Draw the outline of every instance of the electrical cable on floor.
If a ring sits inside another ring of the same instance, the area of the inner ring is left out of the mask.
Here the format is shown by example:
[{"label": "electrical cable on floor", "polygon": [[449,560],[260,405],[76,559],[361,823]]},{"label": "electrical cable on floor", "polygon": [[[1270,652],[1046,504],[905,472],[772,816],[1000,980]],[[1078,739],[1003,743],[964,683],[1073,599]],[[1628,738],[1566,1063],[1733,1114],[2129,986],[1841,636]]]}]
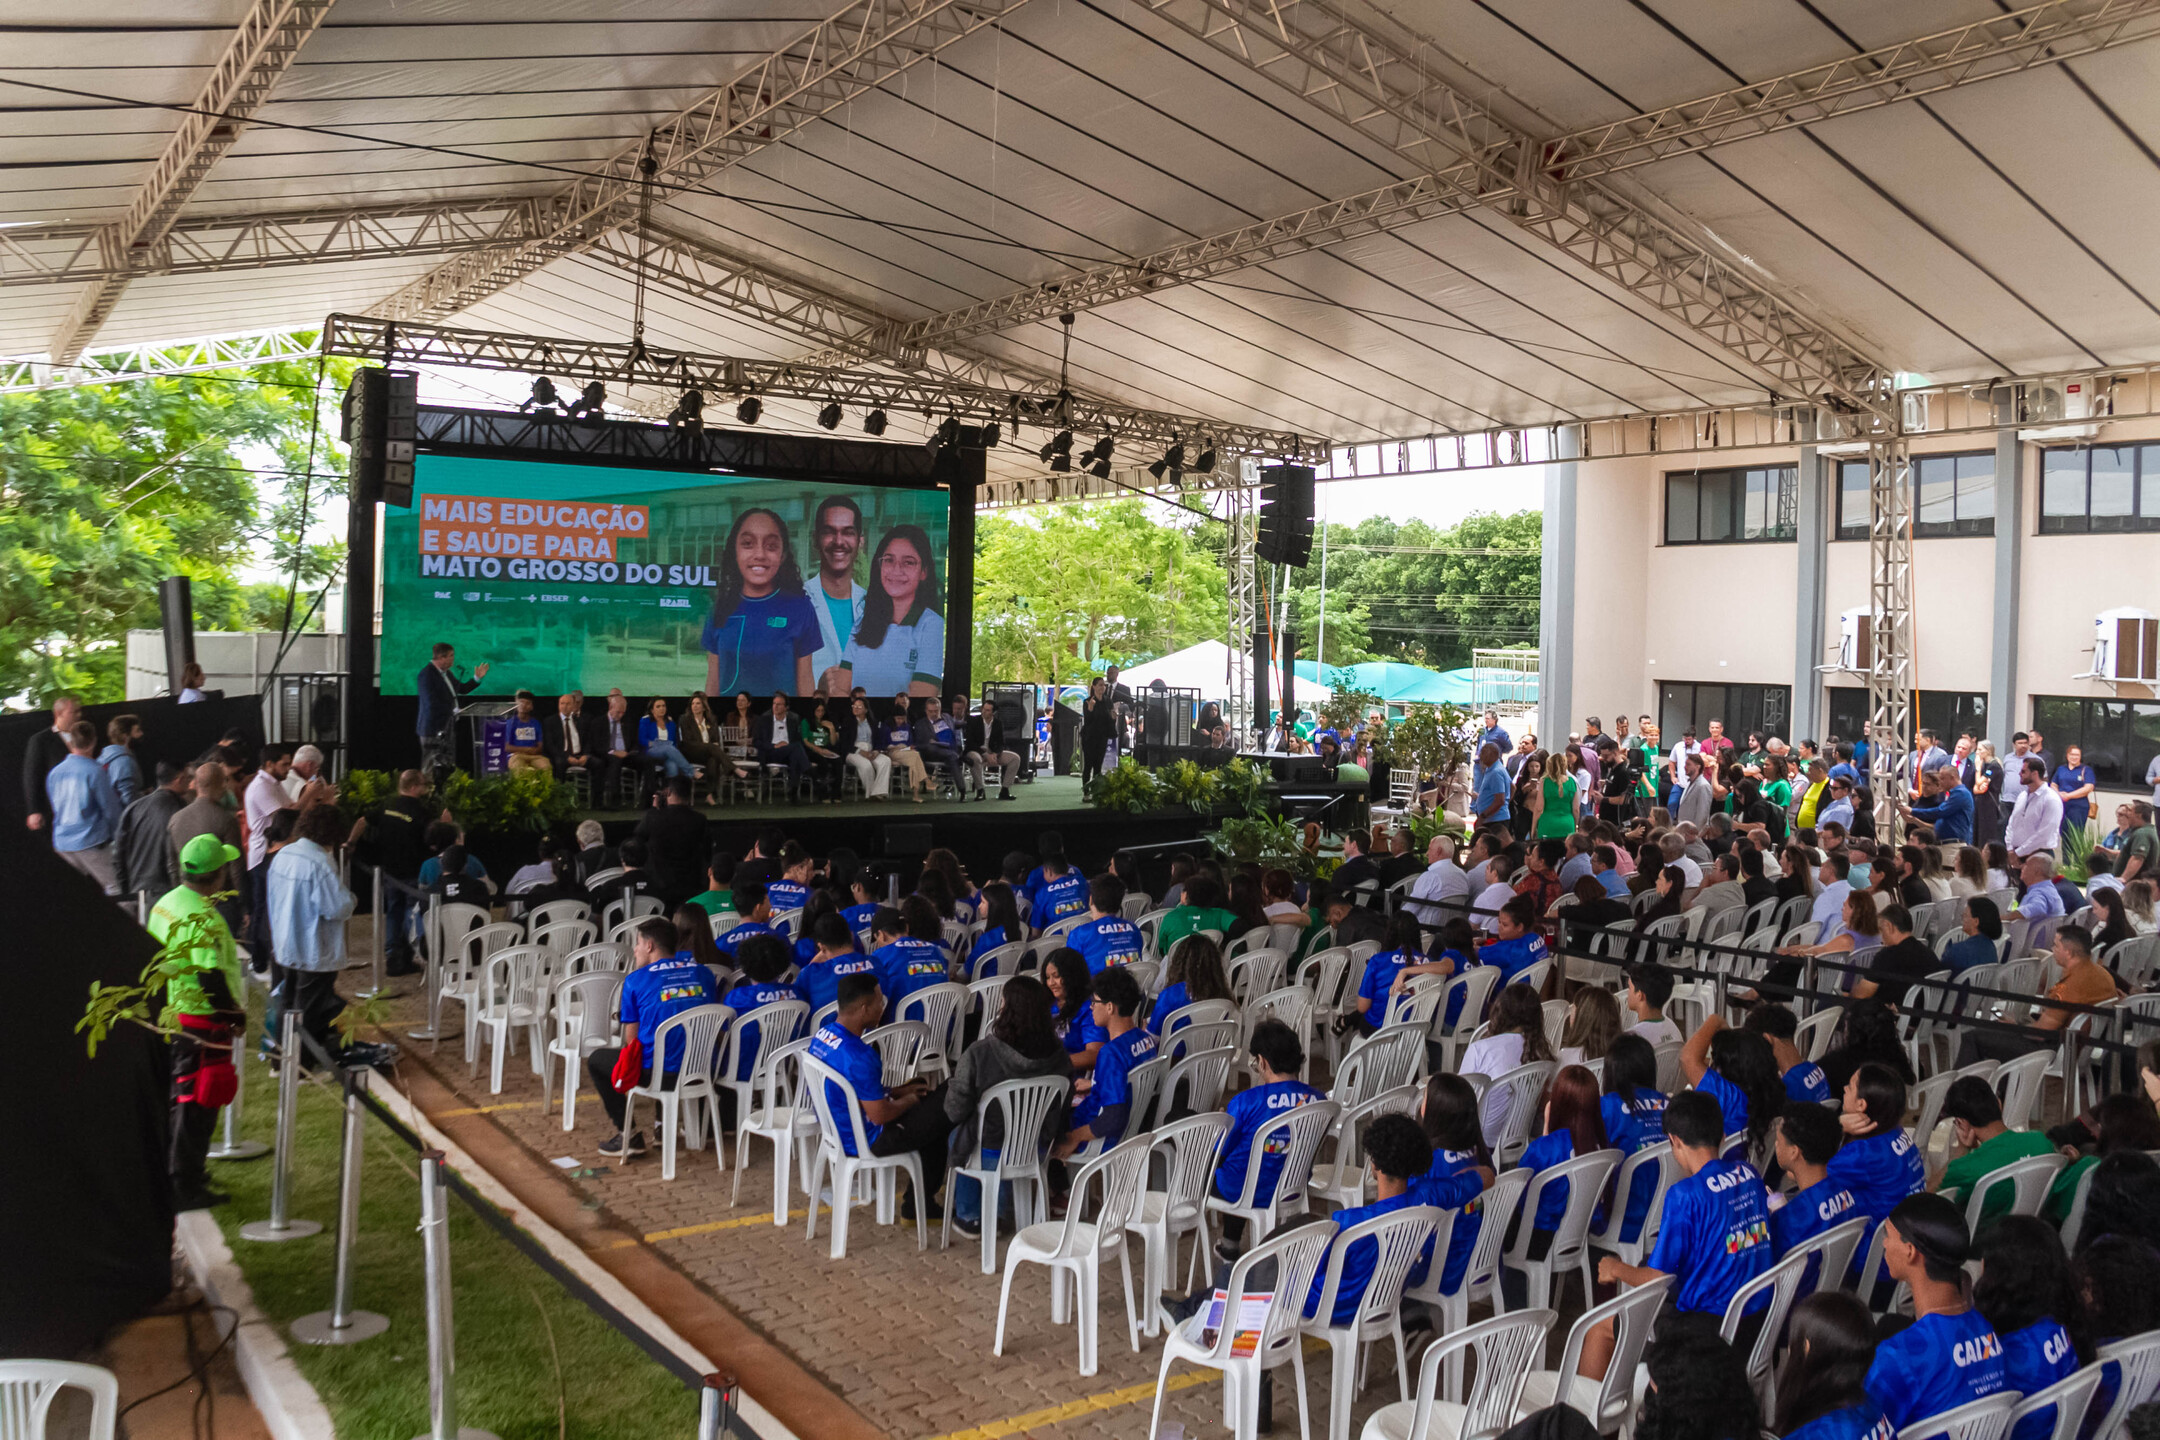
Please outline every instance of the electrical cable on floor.
[{"label": "electrical cable on floor", "polygon": [[[208,1369],[226,1349],[236,1335],[240,1322],[237,1312],[230,1307],[209,1302],[205,1299],[199,1302],[197,1307],[214,1315],[220,1313],[231,1317],[232,1324],[209,1354],[177,1380],[158,1390],[137,1398],[119,1411],[119,1418],[123,1418],[138,1407],[198,1378],[205,1377]],[[183,1317],[190,1312],[182,1311]]]}]

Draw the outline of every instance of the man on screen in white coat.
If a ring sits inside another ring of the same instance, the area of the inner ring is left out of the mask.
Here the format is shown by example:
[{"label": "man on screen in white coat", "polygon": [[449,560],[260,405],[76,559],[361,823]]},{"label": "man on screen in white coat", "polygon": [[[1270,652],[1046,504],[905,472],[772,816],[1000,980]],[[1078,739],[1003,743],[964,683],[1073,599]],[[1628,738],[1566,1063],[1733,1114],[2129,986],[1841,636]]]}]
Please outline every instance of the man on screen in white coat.
[{"label": "man on screen in white coat", "polygon": [[835,497],[822,501],[814,517],[812,535],[818,563],[818,582],[810,595],[819,621],[820,642],[812,657],[812,673],[830,693],[840,693],[831,672],[841,664],[849,640],[862,617],[866,591],[853,577],[865,530],[859,506],[851,498]]}]

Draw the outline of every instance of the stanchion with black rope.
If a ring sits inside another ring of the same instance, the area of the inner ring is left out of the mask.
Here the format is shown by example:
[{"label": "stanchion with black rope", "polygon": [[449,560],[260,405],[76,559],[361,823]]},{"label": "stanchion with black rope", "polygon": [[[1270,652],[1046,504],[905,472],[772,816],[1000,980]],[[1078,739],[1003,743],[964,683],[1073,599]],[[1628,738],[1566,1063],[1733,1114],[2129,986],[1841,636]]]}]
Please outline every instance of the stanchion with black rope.
[{"label": "stanchion with black rope", "polygon": [[279,1089],[273,1167],[271,1214],[268,1220],[244,1223],[237,1232],[243,1239],[260,1242],[282,1242],[316,1235],[322,1228],[319,1222],[289,1217],[290,1174],[297,1129],[297,1113],[300,1067],[298,1011],[288,1004],[281,1015],[278,1063]]},{"label": "stanchion with black rope", "polygon": [[[389,1329],[389,1319],[379,1313],[351,1308],[352,1254],[357,1236],[363,1156],[363,1112],[360,1098],[371,1072],[358,1066],[338,1069],[343,1091],[338,1211],[332,1305],[329,1310],[303,1315],[290,1326],[294,1338],[313,1345],[351,1345],[377,1336]],[[302,1041],[326,1066],[335,1064],[311,1036],[302,1033]]]}]

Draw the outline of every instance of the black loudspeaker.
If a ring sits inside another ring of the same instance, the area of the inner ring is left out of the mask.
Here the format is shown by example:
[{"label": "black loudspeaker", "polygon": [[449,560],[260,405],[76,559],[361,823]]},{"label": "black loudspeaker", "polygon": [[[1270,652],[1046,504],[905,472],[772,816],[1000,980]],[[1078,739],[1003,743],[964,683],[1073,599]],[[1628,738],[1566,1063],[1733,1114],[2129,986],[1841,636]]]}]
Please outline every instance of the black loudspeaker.
[{"label": "black loudspeaker", "polygon": [[911,822],[887,824],[880,827],[880,854],[886,858],[917,857],[927,854],[932,847],[932,826],[928,823]]},{"label": "black loudspeaker", "polygon": [[1313,545],[1316,471],[1310,466],[1284,465],[1262,469],[1262,503],[1255,551],[1261,561],[1301,568],[1309,562]]},{"label": "black loudspeaker", "polygon": [[168,669],[170,693],[177,695],[182,688],[184,671],[195,659],[190,580],[185,576],[172,576],[161,580],[158,587],[161,621]]},{"label": "black loudspeaker", "polygon": [[1266,728],[1272,710],[1270,672],[1272,660],[1270,639],[1264,617],[1255,627],[1252,643],[1250,668],[1253,686],[1253,725],[1257,728]]},{"label": "black loudspeaker", "polygon": [[385,505],[408,507],[412,504],[417,427],[417,375],[369,368],[356,371],[343,402],[341,437],[351,446],[351,484],[357,503],[366,504],[379,500]]}]

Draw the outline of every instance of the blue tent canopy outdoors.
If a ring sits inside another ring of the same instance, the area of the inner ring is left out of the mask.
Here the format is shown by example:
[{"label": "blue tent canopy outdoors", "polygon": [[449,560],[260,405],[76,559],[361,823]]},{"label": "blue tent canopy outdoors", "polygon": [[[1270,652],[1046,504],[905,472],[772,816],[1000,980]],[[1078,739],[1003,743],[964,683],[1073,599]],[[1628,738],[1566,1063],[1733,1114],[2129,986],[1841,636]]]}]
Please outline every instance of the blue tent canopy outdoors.
[{"label": "blue tent canopy outdoors", "polygon": [[[1358,688],[1375,693],[1391,705],[1452,703],[1467,706],[1472,704],[1474,671],[1466,667],[1443,672],[1399,662],[1367,662],[1345,667],[1321,665],[1311,660],[1295,661],[1295,673],[1301,682],[1326,683],[1331,676],[1347,670]],[[1535,680],[1529,682],[1534,693]]]}]

